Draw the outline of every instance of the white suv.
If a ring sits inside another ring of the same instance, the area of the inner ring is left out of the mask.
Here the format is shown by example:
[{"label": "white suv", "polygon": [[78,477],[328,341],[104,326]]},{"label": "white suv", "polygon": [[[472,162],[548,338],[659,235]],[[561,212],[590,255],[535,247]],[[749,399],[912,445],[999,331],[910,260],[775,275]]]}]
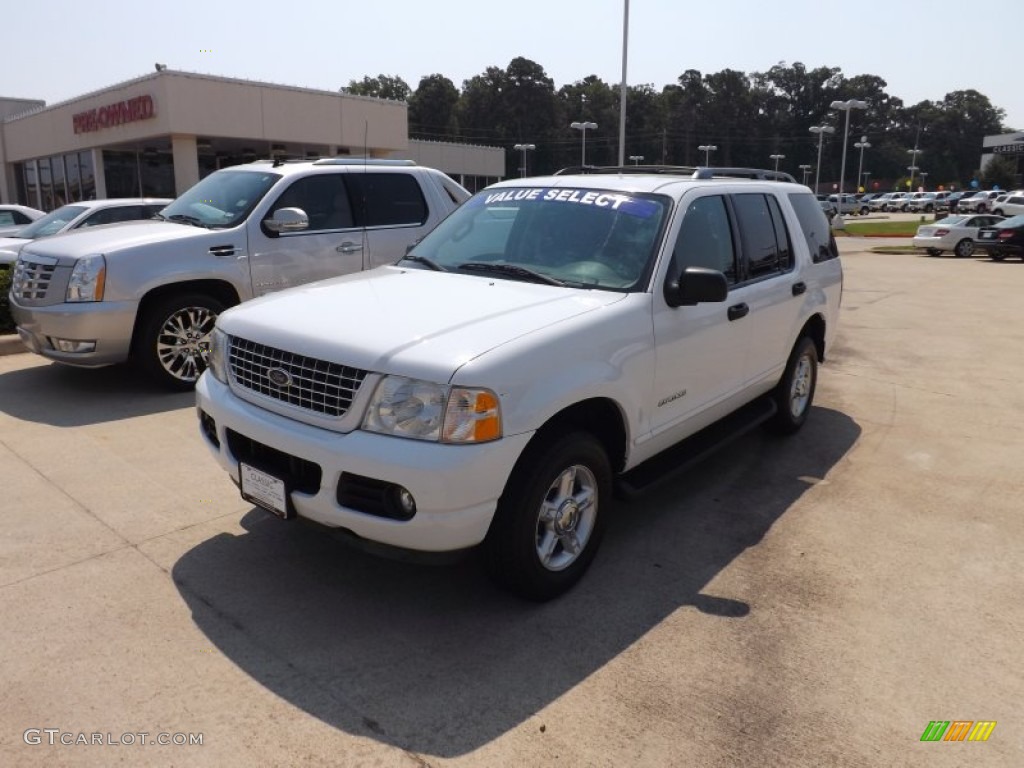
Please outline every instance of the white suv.
[{"label": "white suv", "polygon": [[842,267],[825,215],[807,187],[793,183],[714,177],[715,169],[649,171],[620,168],[501,182],[473,196],[396,265],[288,291],[228,310],[217,319],[207,371],[197,384],[197,413],[204,441],[247,499],[283,518],[303,517],[370,542],[433,553],[482,546],[487,569],[498,582],[529,599],[549,599],[569,588],[591,563],[608,519],[613,484],[635,490],[703,455],[708,447],[760,422],[783,434],[799,429],[810,414],[819,365],[835,338],[842,283]]}]

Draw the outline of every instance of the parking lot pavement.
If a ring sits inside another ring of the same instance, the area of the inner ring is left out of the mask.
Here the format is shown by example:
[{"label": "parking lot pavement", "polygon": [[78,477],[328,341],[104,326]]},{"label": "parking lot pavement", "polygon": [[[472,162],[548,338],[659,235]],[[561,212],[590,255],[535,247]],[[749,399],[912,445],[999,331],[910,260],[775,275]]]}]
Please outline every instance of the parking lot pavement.
[{"label": "parking lot pavement", "polygon": [[[7,500],[0,512],[0,671],[6,702],[0,713],[0,765],[34,765],[733,766],[1024,765],[1024,681],[1021,670],[1024,456],[1023,266],[1016,262],[881,255],[862,250],[878,242],[842,238],[846,275],[840,336],[821,372],[815,410],[802,433],[785,441],[753,433],[659,491],[618,506],[600,555],[582,584],[557,602],[524,604],[491,588],[473,558],[442,568],[372,559],[305,525],[282,523],[242,502],[200,442],[190,395],[165,395],[123,370],[66,371],[27,354],[0,357],[0,485]],[[919,738],[932,720],[994,720],[997,725],[986,743],[922,743]],[[96,732],[108,741],[139,733],[202,734],[201,745],[59,745]],[[25,743],[25,729],[40,729],[40,744]],[[60,729],[52,747],[44,729]]]}]

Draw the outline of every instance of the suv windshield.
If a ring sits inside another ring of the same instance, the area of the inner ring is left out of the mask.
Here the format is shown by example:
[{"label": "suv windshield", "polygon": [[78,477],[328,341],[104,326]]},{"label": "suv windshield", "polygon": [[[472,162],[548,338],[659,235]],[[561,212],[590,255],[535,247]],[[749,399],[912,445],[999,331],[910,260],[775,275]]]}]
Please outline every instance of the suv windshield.
[{"label": "suv windshield", "polygon": [[159,213],[164,218],[210,228],[230,228],[243,221],[266,193],[281,177],[277,173],[225,170],[214,173],[197,183]]},{"label": "suv windshield", "polygon": [[537,187],[519,187],[482,191],[461,206],[411,251],[409,261],[435,268],[503,278],[562,283],[570,286],[624,291],[644,289],[670,203],[667,197],[649,194],[627,194],[610,190]]},{"label": "suv windshield", "polygon": [[34,239],[44,237],[58,233],[71,221],[86,211],[88,209],[82,206],[66,205],[49,213],[23,228],[11,237],[27,239]]}]

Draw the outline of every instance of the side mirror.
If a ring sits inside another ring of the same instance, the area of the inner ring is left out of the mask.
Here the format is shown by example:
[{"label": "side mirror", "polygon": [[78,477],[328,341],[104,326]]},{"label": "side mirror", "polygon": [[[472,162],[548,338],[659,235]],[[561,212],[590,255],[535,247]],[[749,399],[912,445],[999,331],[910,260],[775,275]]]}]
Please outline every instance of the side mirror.
[{"label": "side mirror", "polygon": [[670,307],[691,306],[701,303],[721,302],[726,300],[728,293],[728,284],[725,276],[721,271],[700,267],[687,267],[679,279],[671,278],[665,283],[664,294],[666,302]]},{"label": "side mirror", "polygon": [[307,229],[309,225],[307,214],[301,208],[293,207],[287,207],[276,210],[272,217],[263,221],[265,228],[271,232],[278,234],[288,232],[301,231]]}]

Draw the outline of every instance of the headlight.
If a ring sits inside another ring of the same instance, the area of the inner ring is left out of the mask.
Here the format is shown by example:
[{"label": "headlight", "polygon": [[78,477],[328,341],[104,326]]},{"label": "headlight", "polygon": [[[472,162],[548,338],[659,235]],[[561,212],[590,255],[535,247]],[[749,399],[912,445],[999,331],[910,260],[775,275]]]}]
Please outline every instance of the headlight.
[{"label": "headlight", "polygon": [[500,403],[497,396],[491,391],[482,389],[452,388],[429,382],[397,376],[386,376],[378,383],[363,421],[363,429],[378,433],[411,438],[452,443],[487,442],[501,437]]},{"label": "headlight", "polygon": [[215,327],[210,337],[210,343],[207,360],[207,367],[211,374],[219,381],[226,384],[227,380],[229,338],[227,334]]},{"label": "headlight", "polygon": [[106,266],[104,255],[96,254],[78,259],[73,269],[69,282],[66,294],[66,302],[95,302],[102,301],[104,296]]}]

